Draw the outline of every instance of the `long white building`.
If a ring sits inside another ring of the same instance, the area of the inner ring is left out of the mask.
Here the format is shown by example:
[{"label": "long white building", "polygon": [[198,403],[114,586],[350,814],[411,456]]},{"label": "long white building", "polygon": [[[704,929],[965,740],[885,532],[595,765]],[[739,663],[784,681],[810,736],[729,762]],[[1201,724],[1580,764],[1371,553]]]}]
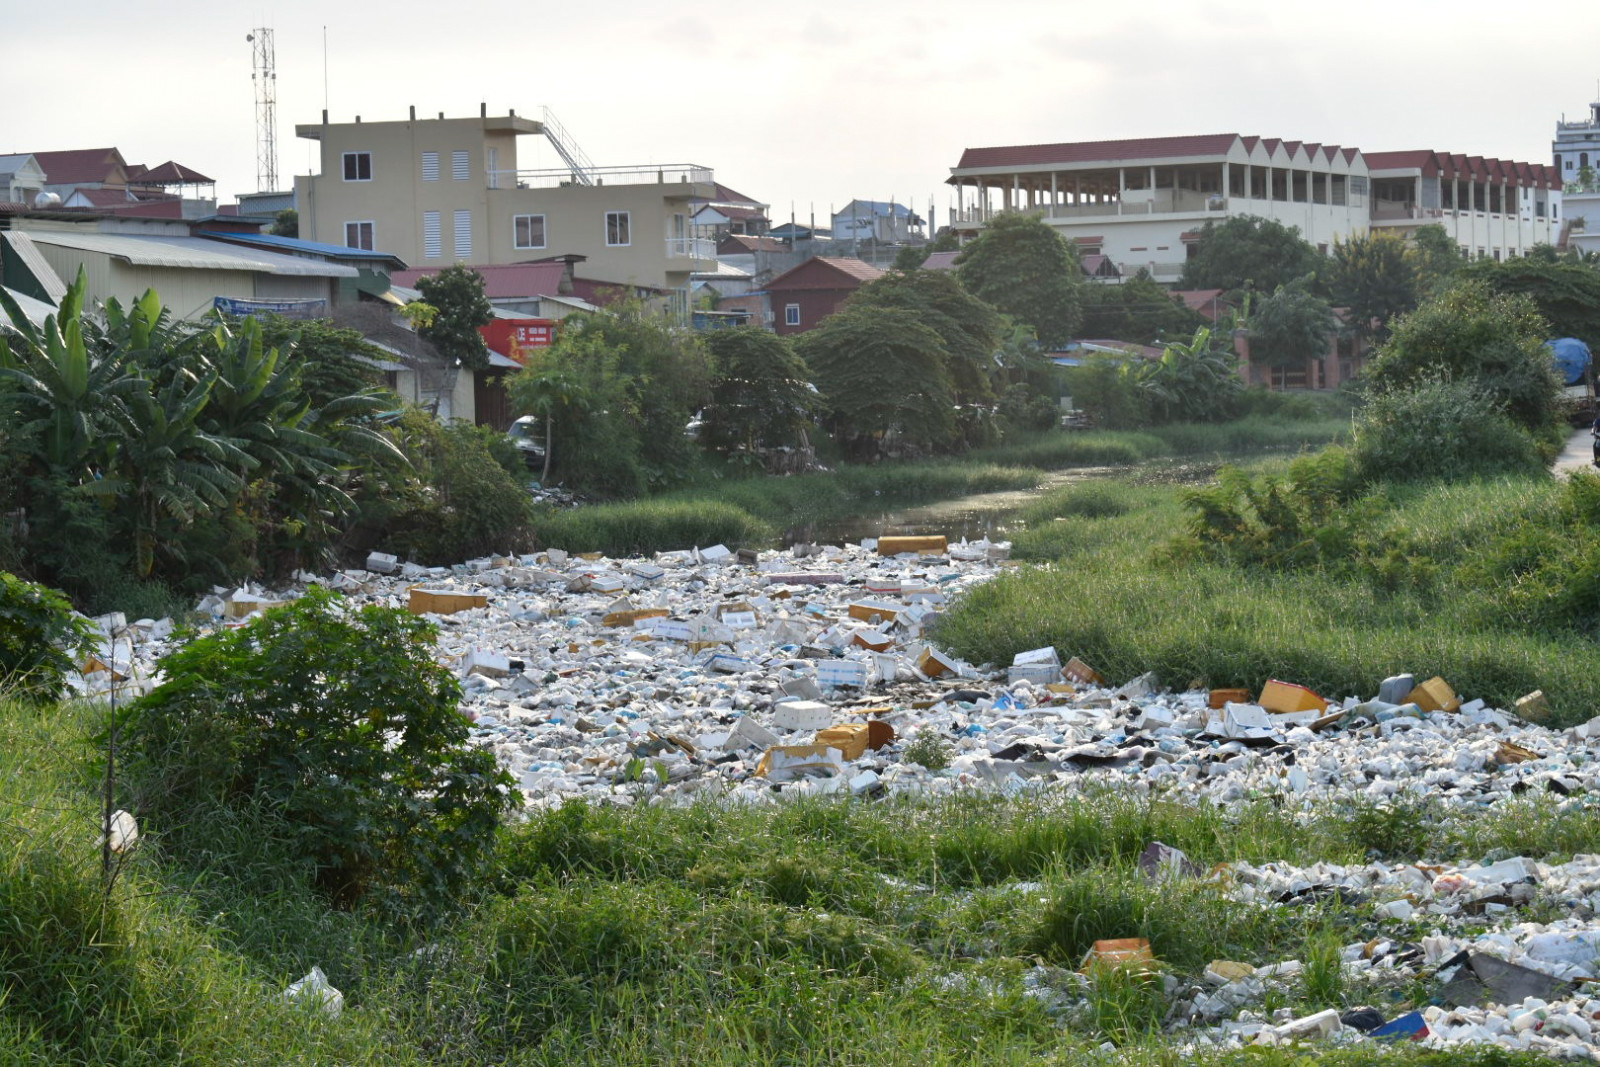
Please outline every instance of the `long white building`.
[{"label": "long white building", "polygon": [[950,221],[958,233],[973,234],[1000,211],[1037,211],[1085,255],[1102,255],[1125,277],[1144,267],[1158,281],[1175,283],[1206,222],[1240,215],[1267,218],[1298,228],[1305,239],[1326,253],[1337,240],[1383,228],[1406,235],[1424,224],[1440,223],[1468,256],[1505,258],[1541,242],[1555,244],[1560,235],[1560,179],[1553,167],[1426,151],[1365,154],[1357,148],[1229,134],[966,149],[948,181],[958,196]]}]

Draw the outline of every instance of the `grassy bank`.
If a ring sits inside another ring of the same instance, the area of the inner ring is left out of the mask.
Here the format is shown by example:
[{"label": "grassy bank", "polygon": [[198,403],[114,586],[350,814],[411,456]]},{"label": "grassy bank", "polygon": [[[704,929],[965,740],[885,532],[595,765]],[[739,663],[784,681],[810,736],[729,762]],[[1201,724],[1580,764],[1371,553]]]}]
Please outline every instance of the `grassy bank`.
[{"label": "grassy bank", "polygon": [[708,470],[699,472],[689,486],[644,499],[540,514],[534,533],[540,545],[620,555],[721,543],[734,547],[768,544],[784,530],[831,525],[864,515],[984,493],[1033,489],[1051,472],[1078,468],[1123,467],[1158,458],[1213,459],[1252,452],[1297,450],[1333,441],[1348,429],[1348,420],[1333,418],[1299,420],[1253,416],[1230,423],[1168,426],[1145,432],[1091,431],[1019,435],[1014,441],[956,458],[846,466],[830,472],[785,477],[739,476]]},{"label": "grassy bank", "polygon": [[1365,573],[1326,567],[1281,572],[1166,556],[1165,550],[1187,521],[1176,486],[1099,483],[1046,495],[1026,513],[1030,529],[1015,538],[1015,556],[1041,564],[977,590],[944,619],[938,637],[973,662],[1007,663],[1015,651],[1051,643],[1120,680],[1152,669],[1169,685],[1259,686],[1272,676],[1311,686],[1330,696],[1371,695],[1389,673],[1442,674],[1458,691],[1505,707],[1532,689],[1544,689],[1561,722],[1581,721],[1600,712],[1600,646],[1594,641],[1594,550],[1581,526],[1560,526],[1566,490],[1547,478],[1512,479],[1395,490],[1385,497],[1371,539],[1391,552]]},{"label": "grassy bank", "polygon": [[[9,1064],[662,1064],[1020,1064],[1092,1062],[1101,1041],[1118,1042],[1120,1063],[1294,1064],[1303,1061],[1265,1049],[1247,1056],[1181,1057],[1149,1033],[1164,1006],[1148,987],[1099,988],[1083,1003],[1069,973],[1096,937],[1148,936],[1165,969],[1191,980],[1212,959],[1308,959],[1319,945],[1371,936],[1366,911],[1338,903],[1240,909],[1211,881],[1157,887],[1136,876],[1136,855],[1154,838],[1178,845],[1203,865],[1236,860],[1358,861],[1371,849],[1425,841],[1434,859],[1473,855],[1513,840],[1524,854],[1600,850],[1600,816],[1528,802],[1494,813],[1444,818],[1418,809],[1360,809],[1304,825],[1265,799],[1230,812],[1110,794],[1079,798],[965,796],[932,802],[809,801],[773,808],[564,808],[507,831],[494,884],[482,886],[452,924],[407,934],[321,903],[293,851],[264,843],[249,819],[204,818],[203,847],[181,859],[167,853],[156,825],[107,893],[97,865],[93,736],[103,713],[76,707],[30,709],[0,705],[0,802],[12,829],[0,846],[0,1061]],[[283,1001],[281,990],[316,964],[345,995],[343,1014],[334,1019]],[[1299,1011],[1354,1003],[1361,991],[1331,987],[1290,992],[1281,1005]],[[1534,1062],[1398,1049],[1386,1063]],[[1370,1048],[1328,1062],[1373,1062]]]}]

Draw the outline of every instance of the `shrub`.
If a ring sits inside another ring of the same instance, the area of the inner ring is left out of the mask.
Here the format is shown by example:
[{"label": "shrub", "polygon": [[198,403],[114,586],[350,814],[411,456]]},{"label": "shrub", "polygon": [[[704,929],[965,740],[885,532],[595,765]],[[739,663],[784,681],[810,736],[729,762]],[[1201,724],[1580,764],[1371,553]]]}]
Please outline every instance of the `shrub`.
[{"label": "shrub", "polygon": [[304,597],[239,629],[197,639],[162,660],[166,683],[131,706],[124,739],[142,808],[172,829],[210,802],[238,806],[263,802],[279,811],[284,834],[315,860],[320,887],[342,905],[372,896],[398,912],[420,916],[438,911],[479,872],[488,858],[500,819],[520,800],[490,752],[467,748],[468,723],[459,711],[460,687],[453,674],[434,660],[434,626],[403,611],[371,605],[352,612],[337,595],[313,587]]},{"label": "shrub", "polygon": [[418,494],[386,524],[388,541],[406,553],[434,563],[449,563],[494,552],[517,551],[531,546],[534,509],[531,496],[506,467],[509,461],[521,467],[521,460],[496,456],[504,437],[488,428],[456,423],[441,426],[424,417],[409,419],[405,424],[407,450],[432,491]]},{"label": "shrub", "polygon": [[62,694],[65,673],[78,669],[72,654],[88,644],[91,632],[86,622],[75,616],[65,597],[48,587],[20,579],[6,572],[0,572],[0,685],[14,693],[32,700],[51,700]]},{"label": "shrub", "polygon": [[1375,395],[1356,420],[1353,454],[1368,479],[1399,481],[1433,478],[1451,479],[1480,474],[1539,470],[1543,467],[1534,439],[1506,414],[1487,389],[1472,381],[1433,380]]},{"label": "shrub", "polygon": [[996,413],[1006,428],[1037,431],[1049,430],[1055,426],[1058,418],[1058,405],[1050,398],[1026,383],[1014,383],[1006,388],[999,401]]}]

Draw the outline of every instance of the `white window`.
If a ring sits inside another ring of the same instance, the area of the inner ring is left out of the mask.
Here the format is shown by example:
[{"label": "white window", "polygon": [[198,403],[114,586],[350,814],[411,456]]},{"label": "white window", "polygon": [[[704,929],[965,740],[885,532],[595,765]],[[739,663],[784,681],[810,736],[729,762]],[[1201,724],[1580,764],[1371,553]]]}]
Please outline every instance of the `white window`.
[{"label": "white window", "polygon": [[441,213],[437,211],[425,211],[423,215],[423,230],[424,252],[425,257],[431,259],[437,259],[442,257],[442,244]]},{"label": "white window", "polygon": [[372,181],[372,161],[370,152],[360,151],[343,153],[343,177],[345,181]]},{"label": "white window", "polygon": [[453,150],[452,155],[452,176],[454,180],[467,180],[469,176],[469,154],[467,150]]},{"label": "white window", "polygon": [[464,209],[454,211],[454,254],[457,259],[466,260],[471,259],[473,254],[472,248],[471,211]]},{"label": "white window", "polygon": [[421,154],[422,180],[428,182],[438,181],[440,177],[440,168],[439,153],[435,151],[426,151]]},{"label": "white window", "polygon": [[374,247],[373,231],[375,224],[371,221],[354,221],[345,223],[345,243],[347,247],[371,251]]},{"label": "white window", "polygon": [[796,304],[787,304],[785,308],[785,324],[788,326],[798,326],[801,324],[800,305]]},{"label": "white window", "polygon": [[606,245],[611,246],[627,246],[631,244],[630,229],[630,213],[626,211],[606,212]]},{"label": "white window", "polygon": [[546,247],[545,226],[545,216],[541,214],[514,215],[514,248],[519,249],[542,249]]}]

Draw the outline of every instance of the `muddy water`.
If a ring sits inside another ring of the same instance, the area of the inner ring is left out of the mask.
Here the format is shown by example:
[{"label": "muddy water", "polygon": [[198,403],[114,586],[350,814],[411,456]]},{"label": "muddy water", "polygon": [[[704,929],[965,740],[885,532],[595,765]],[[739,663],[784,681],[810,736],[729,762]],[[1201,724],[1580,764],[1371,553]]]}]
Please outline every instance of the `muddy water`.
[{"label": "muddy water", "polygon": [[840,543],[890,535],[945,534],[951,541],[980,539],[1003,540],[1024,525],[1017,514],[1046,492],[1074,483],[1125,472],[1124,468],[1085,468],[1051,473],[1034,489],[984,493],[905,508],[865,513],[842,520],[793,527],[785,533],[784,546],[800,542]]}]

